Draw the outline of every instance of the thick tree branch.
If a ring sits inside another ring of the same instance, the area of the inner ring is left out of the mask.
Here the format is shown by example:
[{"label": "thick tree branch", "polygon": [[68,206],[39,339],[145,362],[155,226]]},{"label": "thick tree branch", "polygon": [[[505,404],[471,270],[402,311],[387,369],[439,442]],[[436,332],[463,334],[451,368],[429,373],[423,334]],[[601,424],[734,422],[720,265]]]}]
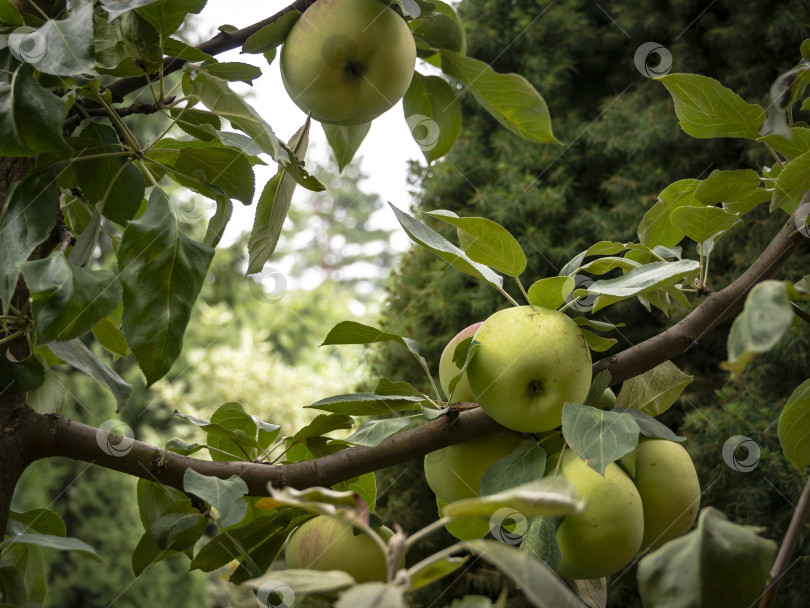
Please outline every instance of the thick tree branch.
[{"label": "thick tree branch", "polygon": [[173,453],[139,441],[134,441],[129,451],[122,455],[110,455],[100,446],[106,446],[106,436],[99,429],[55,415],[46,416],[31,412],[30,416],[36,419],[36,434],[50,438],[38,458],[60,456],[93,463],[107,468],[181,489],[185,470],[189,467],[202,474],[224,478],[237,475],[245,481],[251,495],[267,496],[267,484],[304,488],[318,485],[328,487],[359,475],[411,460],[447,446],[503,429],[478,407],[465,411],[453,412],[420,426],[389,437],[376,447],[354,446],[322,458],[285,465],[275,465],[241,462],[217,462],[200,460]]},{"label": "thick tree branch", "polygon": [[[601,360],[594,365],[594,375],[607,368],[612,374],[611,385],[627,380],[683,353],[700,341],[703,336],[737,312],[742,306],[748,293],[759,282],[773,278],[801,243],[808,241],[796,229],[792,215],[768,246],[743,274],[722,290],[711,294],[696,308],[683,319],[666,331],[612,356]],[[801,201],[810,201],[810,192]]]},{"label": "thick tree branch", "polygon": [[[196,48],[210,55],[216,55],[243,45],[247,38],[269,24],[273,23],[289,12],[294,11],[302,12],[316,0],[295,0],[292,4],[266,19],[239,30],[231,32],[221,32],[209,40],[199,44]],[[114,101],[122,101],[124,96],[146,85],[147,81],[145,77],[132,77],[121,79],[115,82],[109,87]],[[172,73],[181,68],[185,61],[178,58],[168,57],[164,59],[163,68],[164,75]]]}]

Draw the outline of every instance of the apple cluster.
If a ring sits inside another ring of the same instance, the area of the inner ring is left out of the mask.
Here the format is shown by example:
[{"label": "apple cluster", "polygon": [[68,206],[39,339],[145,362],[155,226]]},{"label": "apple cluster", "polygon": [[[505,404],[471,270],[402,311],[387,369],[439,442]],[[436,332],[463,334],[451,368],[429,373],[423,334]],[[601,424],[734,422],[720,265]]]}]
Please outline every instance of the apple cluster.
[{"label": "apple cluster", "polygon": [[[526,306],[507,309],[459,332],[443,351],[439,369],[440,381],[451,402],[474,401],[506,429],[487,437],[457,444],[429,454],[425,459],[425,476],[433,492],[446,503],[479,495],[479,485],[487,469],[527,441],[526,433],[545,433],[543,446],[554,454],[548,457],[546,475],[564,475],[587,505],[583,511],[563,517],[556,532],[560,558],[554,570],[566,579],[590,579],[608,576],[627,566],[642,549],[654,548],[687,532],[696,518],[701,491],[692,459],[680,444],[664,439],[641,439],[635,451],[607,466],[603,477],[567,448],[559,430],[565,401],[583,403],[589,392],[591,380],[591,353],[576,323],[560,311]],[[470,336],[480,344],[451,392],[451,383],[461,370],[453,358],[457,345]],[[594,406],[608,410],[615,402],[615,395],[608,388]]]}]

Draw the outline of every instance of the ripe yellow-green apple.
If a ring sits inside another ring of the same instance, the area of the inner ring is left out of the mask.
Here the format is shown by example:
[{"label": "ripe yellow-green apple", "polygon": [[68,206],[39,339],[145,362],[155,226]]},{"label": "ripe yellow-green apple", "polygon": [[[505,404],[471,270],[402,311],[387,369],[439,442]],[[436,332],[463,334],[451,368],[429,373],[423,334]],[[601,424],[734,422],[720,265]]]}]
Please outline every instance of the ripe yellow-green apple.
[{"label": "ripe yellow-green apple", "polygon": [[[346,522],[324,515],[320,515],[302,524],[289,538],[285,552],[287,568],[312,569],[321,571],[342,570],[350,574],[358,582],[387,581],[386,558],[373,539],[363,532],[355,535],[353,527]],[[388,528],[383,526],[375,530],[383,540],[389,539],[394,533]]]},{"label": "ripe yellow-green apple", "polygon": [[[439,366],[439,375],[440,383],[448,399],[450,395],[450,382],[458,373],[461,369],[453,361],[453,355],[458,344],[465,339],[473,337],[478,328],[481,326],[482,322],[478,322],[462,330],[453,338],[448,343],[442,353]],[[458,381],[451,402],[455,403],[462,402],[468,402],[474,400],[465,372]]]},{"label": "ripe yellow-green apple", "polygon": [[389,109],[401,99],[409,87],[414,71],[416,52],[413,36],[403,18],[378,0],[319,0],[308,8],[291,29],[283,45],[280,62],[283,83],[292,100],[303,110],[321,122],[342,125],[355,125],[369,122]]},{"label": "ripe yellow-green apple", "polygon": [[603,410],[608,410],[612,409],[615,405],[616,399],[616,395],[610,388],[606,388],[602,395],[593,403],[593,407]]},{"label": "ripe yellow-green apple", "polygon": [[560,562],[554,570],[566,579],[589,579],[609,576],[629,564],[640,548],[644,533],[644,517],[641,498],[634,484],[618,465],[611,463],[607,466],[604,477],[592,469],[573,452],[569,451],[563,454],[561,473],[574,487],[579,498],[586,502],[585,509],[579,513],[567,515],[561,522],[556,536],[561,555]]},{"label": "ripe yellow-green apple", "polygon": [[475,334],[475,339],[481,343],[467,368],[467,377],[475,399],[488,415],[505,427],[524,432],[544,432],[560,426],[563,406],[566,401],[583,403],[589,391],[591,380],[591,354],[584,337],[576,323],[560,311],[522,305],[497,312],[484,321]]},{"label": "ripe yellow-green apple", "polygon": [[634,482],[641,498],[644,512],[644,529],[643,548],[660,546],[670,540],[681,536],[689,530],[697,517],[699,507],[701,490],[695,468],[690,456],[683,446],[675,442],[662,439],[645,439],[640,441],[636,451]]},{"label": "ripe yellow-green apple", "polygon": [[505,430],[500,430],[488,436],[452,445],[425,455],[424,468],[427,482],[433,492],[448,503],[467,498],[471,498],[479,495],[479,485],[484,474],[491,464],[511,453],[526,439],[520,434]]}]

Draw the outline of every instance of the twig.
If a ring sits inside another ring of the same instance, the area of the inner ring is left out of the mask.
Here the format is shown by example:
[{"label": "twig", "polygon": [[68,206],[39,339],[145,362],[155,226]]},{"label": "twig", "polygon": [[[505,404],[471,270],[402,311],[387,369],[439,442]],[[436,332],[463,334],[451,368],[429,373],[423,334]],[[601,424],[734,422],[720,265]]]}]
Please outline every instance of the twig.
[{"label": "twig", "polygon": [[791,301],[791,305],[795,314],[800,318],[806,322],[810,323],[810,314],[795,303]]},{"label": "twig", "polygon": [[809,476],[804,488],[785,535],[770,573],[770,582],[763,594],[760,601],[759,608],[769,608],[774,605],[782,577],[789,566],[789,562],[810,513],[810,478]]}]

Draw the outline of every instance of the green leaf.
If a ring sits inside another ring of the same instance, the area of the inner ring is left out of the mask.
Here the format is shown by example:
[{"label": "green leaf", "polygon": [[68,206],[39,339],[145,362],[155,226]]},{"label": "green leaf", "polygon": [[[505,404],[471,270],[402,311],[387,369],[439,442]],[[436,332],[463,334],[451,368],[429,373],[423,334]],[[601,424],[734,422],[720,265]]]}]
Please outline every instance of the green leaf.
[{"label": "green leaf", "polygon": [[370,129],[371,122],[358,125],[348,126],[336,125],[321,123],[328,142],[337,162],[340,173],[351,162]]},{"label": "green leaf", "polygon": [[420,396],[425,397],[424,394],[408,383],[403,381],[393,382],[385,378],[380,378],[373,392],[379,395],[403,395]]},{"label": "green leaf", "polygon": [[214,63],[205,65],[202,69],[214,76],[227,81],[240,81],[252,85],[254,80],[258,78],[262,75],[261,69],[251,64],[239,62],[227,62],[223,63]]},{"label": "green leaf", "polygon": [[490,220],[480,217],[460,217],[450,211],[439,210],[426,213],[458,228],[459,239],[463,250],[473,261],[489,266],[505,274],[515,277],[519,276],[526,268],[526,257],[518,242],[505,228]]},{"label": "green leaf", "polygon": [[[248,244],[249,258],[247,274],[253,274],[259,272],[272,255],[278,243],[284,222],[289,211],[296,185],[295,177],[281,166],[275,176],[268,181],[260,196],[257,206],[254,222]],[[308,117],[305,123],[293,136],[288,145],[297,158],[301,158],[305,156],[309,140],[309,130],[311,122]]]},{"label": "green leaf", "polygon": [[65,101],[40,85],[33,75],[34,68],[28,63],[23,63],[17,69],[8,83],[0,81],[0,153],[4,156],[31,156],[37,153],[50,153],[57,157],[63,158],[71,155],[71,149],[65,142],[62,135],[62,124],[66,111]]},{"label": "green leaf", "polygon": [[460,81],[473,95],[481,106],[495,118],[504,127],[522,138],[539,143],[560,143],[553,134],[548,108],[544,99],[524,77],[517,74],[498,74],[485,63],[443,48],[441,52],[443,72]]},{"label": "green leaf", "polygon": [[185,504],[188,510],[193,509],[189,497],[179,490],[151,481],[142,478],[137,481],[137,499],[140,519],[145,530],[149,530],[154,522],[167,512],[169,508],[178,503]]},{"label": "green leaf", "polygon": [[180,551],[193,547],[201,537],[208,522],[207,518],[198,512],[192,513],[182,511],[178,512],[170,512],[157,519],[150,529],[150,534],[159,548],[165,550]]},{"label": "green leaf", "polygon": [[532,305],[552,309],[557,309],[563,304],[574,289],[576,282],[573,278],[566,276],[560,276],[541,279],[532,284],[528,290],[529,302]]},{"label": "green leaf", "polygon": [[177,438],[172,438],[166,442],[166,449],[184,456],[189,456],[206,447],[205,445],[201,444],[187,442]]},{"label": "green leaf", "polygon": [[748,294],[742,311],[734,321],[728,336],[728,360],[721,363],[721,367],[731,372],[732,379],[736,379],[743,371],[752,358],[757,354],[769,351],[779,343],[793,322],[794,314],[791,306],[788,292],[790,284],[786,282],[770,280],[757,284]]},{"label": "green leaf", "polygon": [[[247,206],[252,202],[254,191],[254,174],[249,161],[242,153],[231,149],[214,147],[200,148],[190,146],[181,150],[173,167],[178,174],[176,181],[210,198],[217,200],[217,191],[223,191],[228,198],[235,198]],[[203,181],[206,186],[213,186],[215,190],[200,186],[195,180]]]},{"label": "green leaf", "polygon": [[242,52],[253,54],[264,53],[269,50],[275,48],[283,43],[293,26],[301,16],[301,12],[297,11],[289,11],[283,15],[276,21],[265,26],[255,33],[249,36],[242,47]]},{"label": "green leaf", "polygon": [[[475,540],[485,537],[490,531],[490,525],[488,519],[474,518],[463,518],[448,522],[445,527],[452,536],[460,540]],[[444,509],[448,503],[436,495],[436,501],[439,518],[444,516]]]},{"label": "green leaf", "polygon": [[694,193],[695,198],[706,205],[713,205],[724,202],[746,200],[759,190],[760,176],[752,169],[726,171],[715,170],[704,180],[700,182]]},{"label": "green leaf", "polygon": [[35,390],[28,393],[26,400],[28,404],[32,409],[41,414],[61,414],[63,409],[66,394],[66,390],[61,380],[56,373],[49,370],[46,371],[43,384]]},{"label": "green leaf", "polygon": [[69,340],[83,335],[92,329],[94,325],[115,309],[122,297],[121,286],[113,272],[106,270],[88,270],[69,264],[62,253],[55,251],[46,259],[26,262],[20,265],[32,296],[34,320],[39,343]]},{"label": "green leaf", "polygon": [[233,210],[233,205],[230,200],[223,197],[217,197],[216,202],[216,211],[210,220],[202,244],[215,248],[219,243],[230,220]]},{"label": "green leaf", "polygon": [[508,508],[518,512],[528,518],[545,515],[564,515],[580,511],[584,507],[577,499],[572,485],[562,477],[539,479],[493,494],[460,500],[448,504],[444,509],[444,515],[455,518],[490,517],[503,508]]},{"label": "green leaf", "polygon": [[[35,42],[32,49],[23,44],[25,36],[19,29],[9,37],[8,44],[10,49],[14,50],[37,70],[44,73],[61,76],[72,76],[85,73],[90,74],[94,73],[94,29],[92,4],[78,5],[69,17],[63,20],[47,20],[32,38]],[[20,39],[14,40],[14,34],[20,35]]]},{"label": "green leaf", "polygon": [[571,447],[588,466],[603,476],[608,465],[636,448],[640,429],[633,417],[628,414],[600,410],[593,407],[568,402],[563,406],[562,426],[563,436]]},{"label": "green leaf", "polygon": [[95,356],[92,351],[79,340],[75,339],[70,341],[49,343],[49,346],[53,353],[69,365],[94,379],[111,392],[116,400],[118,412],[125,406],[132,391],[132,386],[124,381],[118,374]]},{"label": "green leaf", "polygon": [[612,379],[612,375],[610,371],[605,368],[593,377],[589,391],[584,402],[585,405],[592,405],[601,399],[601,398],[610,385]]},{"label": "green leaf", "polygon": [[810,378],[795,389],[787,401],[780,415],[778,426],[778,436],[785,458],[802,472],[810,463],[810,443],[807,439],[810,434]]},{"label": "green leaf", "polygon": [[90,545],[76,538],[44,534],[32,534],[27,533],[11,537],[0,543],[0,547],[5,549],[16,544],[24,544],[62,551],[74,551],[82,554],[96,561],[104,563],[104,561]]},{"label": "green leaf", "polygon": [[531,519],[520,546],[521,550],[543,562],[551,568],[555,568],[560,563],[561,555],[556,535],[564,517],[558,516],[544,516]]},{"label": "green leaf", "polygon": [[578,254],[567,263],[557,274],[561,277],[566,277],[574,274],[576,270],[580,267],[585,258],[591,256],[614,255],[620,253],[629,247],[625,244],[609,241],[600,241],[591,246]]},{"label": "green leaf", "polygon": [[539,608],[560,608],[565,607],[584,608],[584,604],[579,599],[554,572],[538,560],[514,547],[495,541],[479,540],[464,543],[467,549],[498,568],[503,573],[513,579],[530,602]]},{"label": "green leaf", "polygon": [[[279,432],[279,426],[269,424],[260,420],[258,416],[247,414],[239,403],[229,402],[219,407],[211,417],[211,426],[204,427],[208,433],[207,445],[215,449],[210,452],[212,460],[217,461],[244,459],[246,451],[249,459],[253,460],[262,456],[261,451],[267,449],[277,437]],[[222,429],[228,431],[223,434]],[[222,454],[216,450],[227,453]]]},{"label": "green leaf", "polygon": [[369,582],[356,585],[341,593],[338,601],[334,604],[334,608],[377,608],[382,606],[393,608],[408,608],[409,604],[405,600],[403,587],[379,582]]},{"label": "green leaf", "polygon": [[399,411],[416,409],[416,404],[424,400],[422,397],[416,397],[408,395],[400,396],[385,396],[372,393],[353,393],[334,396],[319,400],[311,405],[305,407],[354,416],[363,415],[371,416],[394,413]]},{"label": "green leaf", "polygon": [[677,442],[684,442],[687,438],[677,435],[666,426],[648,414],[639,410],[614,407],[612,411],[618,413],[625,413],[631,415],[636,421],[639,427],[641,434],[649,438],[660,439],[664,439]]},{"label": "green leaf", "polygon": [[100,4],[106,11],[110,21],[112,21],[121,15],[132,10],[146,6],[157,1],[158,0],[129,0],[125,3],[120,2],[120,0],[100,0]]},{"label": "green leaf", "polygon": [[407,124],[414,139],[424,155],[428,164],[448,153],[457,139],[461,128],[461,111],[454,91],[446,81],[437,76],[424,76],[416,71],[410,85],[403,99],[403,108]]},{"label": "green leaf", "polygon": [[23,17],[15,5],[9,0],[0,0],[0,22],[8,26],[17,27],[22,26],[24,23]]},{"label": "green leaf", "polygon": [[148,74],[155,74],[161,69],[163,61],[163,49],[161,43],[161,36],[159,32],[159,26],[152,24],[135,11],[123,14],[119,21],[119,29],[129,57],[137,68]]},{"label": "green leaf", "polygon": [[201,71],[185,74],[183,78],[183,90],[186,95],[199,100],[210,110],[221,117],[230,121],[232,125],[250,136],[261,149],[268,154],[299,184],[310,190],[323,192],[324,186],[306,172],[301,161],[297,159],[296,155],[279,141],[270,127],[242,97],[230,89],[226,81]]},{"label": "green leaf", "polygon": [[336,430],[347,429],[352,428],[354,421],[352,417],[345,414],[335,413],[337,414],[319,414],[307,425],[298,430],[288,443],[289,446],[302,442],[311,437],[319,437]]},{"label": "green leaf", "polygon": [[154,540],[148,529],[141,537],[133,553],[131,560],[132,569],[136,577],[140,576],[149,566],[169,558],[177,552],[173,550],[164,550],[159,547]]},{"label": "green leaf", "polygon": [[185,61],[206,62],[211,62],[214,57],[184,42],[173,38],[165,40],[163,49],[166,56],[181,59]]},{"label": "green leaf", "polygon": [[599,296],[592,307],[594,313],[603,308],[619,301],[679,282],[687,276],[697,271],[700,266],[699,262],[692,260],[681,260],[673,262],[658,262],[644,265],[628,272],[624,275],[613,279],[599,280],[587,286],[587,290],[578,290],[574,292],[575,297],[579,291],[585,291],[589,294],[595,294]]},{"label": "green leaf", "polygon": [[[43,605],[47,591],[45,571],[45,566],[41,550],[37,546],[28,544],[15,544],[4,549],[2,553],[4,562],[13,564],[16,569],[21,573],[24,581],[28,603],[20,603],[19,605],[39,607]],[[1,583],[0,585],[0,593],[3,593]]]},{"label": "green leaf", "polygon": [[[470,559],[466,556],[464,557],[445,557],[439,560],[427,564],[415,572],[411,573],[411,582],[410,591],[414,591],[424,586],[451,574],[456,571]],[[489,599],[485,598],[487,603],[482,606],[490,607]],[[466,608],[474,608],[474,605],[470,604]],[[459,608],[455,602],[452,606]]]},{"label": "green leaf", "polygon": [[368,420],[362,423],[356,431],[343,440],[354,445],[361,445],[372,447],[379,445],[386,438],[412,426],[414,421],[407,417],[397,417],[393,418],[377,419]]},{"label": "green leaf", "polygon": [[46,371],[38,357],[33,356],[21,361],[11,361],[7,357],[5,352],[0,357],[0,393],[21,394],[36,390],[45,382]]},{"label": "green leaf", "polygon": [[698,206],[702,203],[694,197],[701,181],[692,179],[678,181],[666,187],[658,196],[658,200],[654,206],[646,212],[638,228],[638,235],[641,243],[651,248],[658,246],[673,247],[681,241],[684,235],[672,222],[670,216],[675,209],[686,206]]},{"label": "green leaf", "polygon": [[[330,331],[320,346],[355,344],[367,344],[391,341],[395,342],[403,346],[419,361],[424,369],[427,365],[425,359],[419,353],[419,345],[417,341],[409,338],[385,332],[373,327],[352,321],[343,321],[334,326]],[[407,392],[412,394],[411,390]]]},{"label": "green leaf", "polygon": [[31,530],[36,533],[45,534],[62,537],[66,537],[66,528],[64,522],[57,512],[47,509],[35,509],[24,512],[17,512],[12,509],[9,515],[10,519],[17,521],[26,526],[26,530]]},{"label": "green leaf", "polygon": [[[110,156],[82,162],[79,154],[76,170],[80,177],[82,192],[91,203],[100,203],[101,215],[123,226],[134,217],[141,205],[145,190],[144,178],[139,169],[127,158],[120,156]],[[81,132],[81,137],[72,142],[75,147],[81,146],[80,154],[86,150],[91,154],[116,153],[123,151],[114,128],[91,120]],[[86,179],[81,179],[84,173],[88,174]]]},{"label": "green leaf", "polygon": [[790,139],[776,134],[770,134],[762,137],[757,140],[766,143],[789,161],[810,151],[810,128],[805,127],[793,126],[790,131],[791,135]]},{"label": "green leaf", "polygon": [[715,238],[724,233],[734,225],[738,218],[719,207],[697,207],[688,206],[675,209],[671,212],[671,223],[687,237],[699,244],[703,243],[711,238]]},{"label": "green leaf", "polygon": [[759,128],[765,119],[765,113],[759,105],[747,103],[738,95],[715,80],[701,75],[693,74],[670,74],[655,79],[662,82],[672,96],[681,128],[688,134],[696,138],[711,138],[730,137],[743,138],[755,140],[759,138]]},{"label": "green leaf", "polygon": [[76,242],[72,247],[68,259],[70,264],[81,267],[85,266],[91,259],[98,241],[101,227],[101,215],[97,209],[93,209],[92,216],[86,227],[81,231]]},{"label": "green leaf", "polygon": [[221,127],[221,120],[216,114],[202,110],[187,107],[177,108],[170,109],[170,114],[176,121],[176,125],[185,132],[204,141],[211,141],[215,136],[208,131],[204,126],[210,126],[217,132]]},{"label": "green leaf", "polygon": [[770,210],[782,209],[790,215],[796,210],[805,192],[810,189],[810,152],[806,152],[789,162],[784,168],[776,180]]},{"label": "green leaf", "polygon": [[123,236],[119,250],[118,263],[124,299],[123,327],[127,340],[147,380],[147,387],[166,374],[182,349],[182,340],[191,312],[214,254],[214,249],[190,239],[179,231],[178,221],[171,212],[165,194],[156,187],[152,192],[146,212],[139,220],[130,222]]},{"label": "green leaf", "polygon": [[696,528],[684,536],[671,541],[641,559],[638,570],[639,591],[645,606],[660,608],[725,608],[731,606],[750,606],[756,604],[769,578],[769,572],[777,547],[776,542],[758,536],[762,528],[732,523],[720,512],[709,506],[701,511]]},{"label": "green leaf", "polygon": [[491,495],[518,486],[543,477],[545,469],[547,455],[544,449],[534,441],[526,441],[505,457],[493,462],[487,469],[481,479],[479,487],[480,495]]},{"label": "green leaf", "polygon": [[195,495],[211,505],[212,509],[215,509],[214,517],[222,528],[226,528],[242,520],[247,512],[247,504],[244,498],[248,491],[247,484],[240,477],[233,475],[226,480],[217,477],[203,475],[188,467],[184,473],[183,488],[187,493]]},{"label": "green leaf", "polygon": [[92,332],[94,336],[102,346],[114,355],[114,359],[127,356],[130,351],[123,333],[108,317],[100,320],[93,328]]},{"label": "green leaf", "polygon": [[399,222],[405,231],[412,240],[444,260],[459,271],[485,281],[500,289],[503,284],[503,278],[487,266],[474,261],[460,249],[448,241],[438,233],[409,215],[403,212],[393,205],[389,203]]},{"label": "green leaf", "polygon": [[580,329],[590,349],[595,352],[603,352],[608,350],[619,341],[614,338],[605,338],[584,329]]},{"label": "green leaf", "polygon": [[[353,578],[348,573],[336,570],[328,571],[320,571],[309,569],[285,569],[283,570],[274,570],[261,577],[245,581],[246,586],[258,590],[257,598],[268,606],[268,596],[271,591],[275,591],[280,595],[284,595],[284,603],[288,606],[292,607],[295,596],[316,593],[330,593],[351,587],[356,584]],[[290,590],[291,596],[287,597],[285,593],[285,587]]]},{"label": "green leaf", "polygon": [[188,18],[189,14],[198,14],[206,4],[206,0],[159,0],[155,2],[148,2],[137,11],[158,30],[165,39],[177,30]]},{"label": "green leaf", "polygon": [[638,376],[629,379],[624,382],[616,401],[615,407],[638,410],[654,417],[660,415],[672,406],[686,387],[692,382],[693,377],[684,373],[674,364],[670,361],[666,361]]},{"label": "green leaf", "polygon": [[58,190],[55,182],[57,175],[54,166],[44,170],[32,171],[21,180],[13,183],[9,190],[5,205],[0,216],[0,297],[3,314],[7,314],[11,298],[16,288],[20,272],[18,264],[25,262],[36,246],[43,242],[49,235],[56,222],[56,215],[58,207]]}]

